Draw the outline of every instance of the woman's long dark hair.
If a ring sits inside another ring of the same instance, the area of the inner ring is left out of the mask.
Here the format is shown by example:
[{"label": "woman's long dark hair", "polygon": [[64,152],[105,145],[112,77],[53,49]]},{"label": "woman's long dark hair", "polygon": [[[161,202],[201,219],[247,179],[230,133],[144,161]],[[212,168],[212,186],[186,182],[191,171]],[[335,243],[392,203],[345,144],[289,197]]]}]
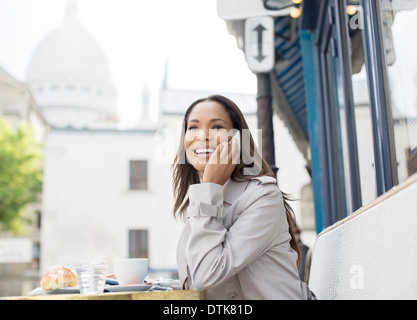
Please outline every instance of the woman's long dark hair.
[{"label": "woman's long dark hair", "polygon": [[[173,187],[175,200],[174,209],[174,216],[179,216],[188,205],[188,198],[185,202],[186,195],[191,184],[201,183],[199,172],[187,161],[185,154],[184,137],[188,123],[188,117],[194,107],[198,104],[205,101],[214,101],[220,103],[228,113],[232,120],[233,124],[233,128],[237,129],[241,132],[246,129],[249,133],[249,128],[243,115],[237,105],[229,99],[220,95],[211,95],[209,97],[197,100],[191,104],[185,113],[183,123],[182,135],[179,149],[172,165],[173,171]],[[259,154],[251,134],[250,136],[250,143],[241,144],[241,158],[234,171],[231,176],[231,179],[238,181],[248,180],[254,177],[263,176],[270,176],[275,178],[273,171],[263,158]],[[293,211],[288,202],[290,200],[287,194],[282,193],[290,234],[292,238],[290,242],[291,248],[298,253],[298,265],[300,258],[300,251],[295,234],[295,220]],[[260,160],[259,163],[246,164],[244,159],[252,158],[258,156]],[[254,169],[255,175],[250,175],[244,174],[245,169]],[[260,166],[255,169],[254,166]]]}]

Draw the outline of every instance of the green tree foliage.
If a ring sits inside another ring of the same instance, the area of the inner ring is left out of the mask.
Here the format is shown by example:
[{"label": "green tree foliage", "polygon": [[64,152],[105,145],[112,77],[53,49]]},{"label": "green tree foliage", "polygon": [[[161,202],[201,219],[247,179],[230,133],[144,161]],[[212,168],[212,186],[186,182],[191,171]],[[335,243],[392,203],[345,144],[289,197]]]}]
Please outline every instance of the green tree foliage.
[{"label": "green tree foliage", "polygon": [[10,231],[15,233],[19,232],[21,226],[24,221],[23,212],[27,205],[38,200],[42,189],[42,146],[36,143],[34,137],[32,129],[28,124],[22,123],[15,131],[9,124],[6,119],[0,117],[0,229]]}]

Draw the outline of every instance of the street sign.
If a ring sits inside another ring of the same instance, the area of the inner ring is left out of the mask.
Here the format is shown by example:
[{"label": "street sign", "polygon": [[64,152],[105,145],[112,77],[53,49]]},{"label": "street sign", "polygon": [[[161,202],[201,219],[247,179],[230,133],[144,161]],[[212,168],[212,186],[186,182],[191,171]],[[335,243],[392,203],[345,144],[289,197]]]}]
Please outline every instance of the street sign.
[{"label": "street sign", "polygon": [[33,248],[32,250],[33,245],[31,240],[26,238],[0,238],[0,263],[23,263],[32,261],[32,254]]},{"label": "street sign", "polygon": [[274,39],[274,19],[271,17],[255,17],[253,18],[248,18],[245,23],[245,57],[250,70],[255,73],[265,73],[270,71],[273,69],[275,60]]},{"label": "street sign", "polygon": [[269,10],[264,7],[262,0],[217,0],[217,10],[219,17],[225,20],[243,20],[250,17],[267,16],[288,16],[291,8],[287,8],[280,10]]}]

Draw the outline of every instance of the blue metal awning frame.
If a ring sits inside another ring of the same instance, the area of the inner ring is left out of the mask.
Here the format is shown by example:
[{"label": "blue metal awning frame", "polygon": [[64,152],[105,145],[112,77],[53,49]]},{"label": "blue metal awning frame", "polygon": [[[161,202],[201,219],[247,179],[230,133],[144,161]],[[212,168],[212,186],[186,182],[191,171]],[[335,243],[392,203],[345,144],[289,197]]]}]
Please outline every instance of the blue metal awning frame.
[{"label": "blue metal awning frame", "polygon": [[283,17],[279,17],[275,19],[275,43],[276,63],[274,69],[271,73],[271,80],[274,110],[284,122],[293,138],[298,148],[303,155],[307,162],[307,168],[310,172],[309,163],[309,152],[308,125],[306,99],[305,84],[303,70],[303,63],[299,33],[299,28],[297,21],[287,16]]}]

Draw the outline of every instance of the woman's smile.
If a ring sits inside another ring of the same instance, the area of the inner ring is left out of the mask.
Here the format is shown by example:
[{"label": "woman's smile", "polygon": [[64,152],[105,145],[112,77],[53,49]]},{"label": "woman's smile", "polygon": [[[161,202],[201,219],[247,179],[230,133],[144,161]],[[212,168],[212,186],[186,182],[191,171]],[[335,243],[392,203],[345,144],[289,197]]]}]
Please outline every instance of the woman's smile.
[{"label": "woman's smile", "polygon": [[195,157],[200,158],[204,158],[209,159],[214,152],[215,150],[215,148],[213,148],[201,146],[194,148],[194,153]]}]

